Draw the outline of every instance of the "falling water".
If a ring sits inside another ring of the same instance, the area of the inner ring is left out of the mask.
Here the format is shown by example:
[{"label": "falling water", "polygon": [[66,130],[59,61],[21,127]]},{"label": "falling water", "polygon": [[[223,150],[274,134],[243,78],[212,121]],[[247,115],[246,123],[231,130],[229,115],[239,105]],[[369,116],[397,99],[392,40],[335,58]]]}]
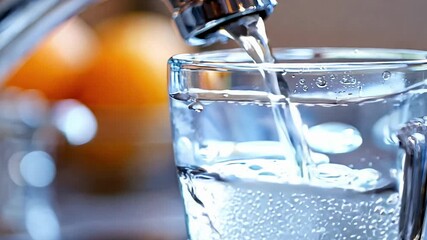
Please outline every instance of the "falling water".
[{"label": "falling water", "polygon": [[300,176],[307,180],[309,176],[307,168],[311,162],[310,151],[304,136],[304,128],[298,108],[289,100],[289,89],[281,74],[277,74],[277,72],[268,69],[268,65],[275,62],[268,40],[263,19],[257,15],[251,15],[242,18],[238,21],[232,23],[224,27],[223,34],[232,39],[247,52],[254,62],[259,64],[261,73],[268,91],[275,123],[280,142],[285,146],[292,146],[295,152],[293,152],[296,163],[300,170]]}]

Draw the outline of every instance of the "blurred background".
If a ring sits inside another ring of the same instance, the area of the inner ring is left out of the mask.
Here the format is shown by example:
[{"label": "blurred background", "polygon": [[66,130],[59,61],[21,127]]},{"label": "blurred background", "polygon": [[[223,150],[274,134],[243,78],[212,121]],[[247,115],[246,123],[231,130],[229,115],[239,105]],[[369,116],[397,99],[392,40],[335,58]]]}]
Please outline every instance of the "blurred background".
[{"label": "blurred background", "polygon": [[[1,155],[0,228],[1,239],[55,239],[61,232],[64,239],[185,239],[185,221],[177,185],[171,142],[168,107],[166,61],[172,54],[237,47],[232,43],[220,44],[203,48],[193,48],[186,46],[173,27],[168,9],[159,0],[109,0],[94,4],[53,31],[8,75],[0,96],[0,141]],[[267,22],[267,29],[272,47],[371,47],[427,49],[427,30],[422,29],[426,18],[427,1],[415,0],[410,2],[383,0],[371,1],[353,1],[331,0],[316,1],[300,0],[279,1],[279,5]]]}]

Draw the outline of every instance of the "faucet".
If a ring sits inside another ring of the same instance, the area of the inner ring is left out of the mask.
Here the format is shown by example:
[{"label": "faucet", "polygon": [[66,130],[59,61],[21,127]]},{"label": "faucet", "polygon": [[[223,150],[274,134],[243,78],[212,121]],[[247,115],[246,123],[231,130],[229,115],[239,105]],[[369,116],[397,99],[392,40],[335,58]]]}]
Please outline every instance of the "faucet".
[{"label": "faucet", "polygon": [[[0,85],[5,77],[15,64],[49,32],[57,25],[81,11],[88,5],[99,1],[95,0],[2,0],[0,3]],[[167,5],[171,8],[172,13],[172,17],[183,39],[189,44],[194,46],[199,45],[208,45],[220,41],[226,41],[226,37],[218,33],[221,26],[247,15],[252,14],[258,14],[264,18],[271,14],[275,5],[277,4],[276,0],[165,0]]]},{"label": "faucet", "polygon": [[218,30],[225,24],[236,21],[238,19],[244,16],[252,14],[257,14],[264,18],[268,16],[272,13],[274,8],[277,3],[275,0],[168,0],[173,9],[172,16],[179,31],[188,44],[195,46],[196,45],[208,45],[218,41],[227,40],[224,35],[218,34]]}]

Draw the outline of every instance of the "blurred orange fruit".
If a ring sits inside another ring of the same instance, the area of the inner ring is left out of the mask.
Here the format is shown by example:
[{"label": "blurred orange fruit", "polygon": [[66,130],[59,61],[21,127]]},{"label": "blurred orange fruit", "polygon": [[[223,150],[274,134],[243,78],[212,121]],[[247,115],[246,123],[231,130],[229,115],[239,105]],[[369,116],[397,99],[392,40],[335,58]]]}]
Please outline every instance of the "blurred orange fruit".
[{"label": "blurred orange fruit", "polygon": [[14,86],[26,89],[36,89],[41,91],[50,99],[62,99],[71,97],[74,93],[76,86],[78,77],[87,69],[94,57],[98,46],[96,36],[93,30],[80,19],[74,18],[59,27],[38,45],[34,51],[23,62],[6,80],[6,86]]},{"label": "blurred orange fruit", "polygon": [[99,25],[97,29],[100,38],[102,50],[99,54],[92,69],[81,79],[80,90],[77,98],[89,106],[135,106],[157,104],[163,104],[167,102],[167,61],[173,54],[191,51],[174,31],[169,18],[151,13],[129,13],[123,16],[109,19]]},{"label": "blurred orange fruit", "polygon": [[[81,156],[81,165],[88,169],[92,177],[106,176],[114,182],[118,182],[124,176],[131,176],[127,180],[135,179],[135,172],[143,176],[147,170],[151,174],[169,161],[171,157],[169,118],[167,99],[167,61],[173,54],[192,51],[175,32],[169,18],[158,14],[138,12],[139,13],[127,13],[123,15],[107,19],[95,27],[100,43],[100,48],[92,66],[80,79],[78,92],[75,98],[90,107],[97,118],[98,124],[98,131],[96,137],[88,144],[77,150]],[[142,168],[141,164],[148,165]]]}]

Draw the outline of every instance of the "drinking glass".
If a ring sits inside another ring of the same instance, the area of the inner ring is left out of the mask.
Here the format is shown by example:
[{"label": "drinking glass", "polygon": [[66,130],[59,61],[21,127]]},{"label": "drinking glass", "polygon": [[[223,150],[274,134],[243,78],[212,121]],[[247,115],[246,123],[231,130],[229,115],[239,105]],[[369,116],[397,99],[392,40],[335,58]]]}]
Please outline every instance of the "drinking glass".
[{"label": "drinking glass", "polygon": [[[254,64],[242,50],[225,50],[173,56],[169,62],[169,88],[174,154],[185,211],[189,239],[422,239],[424,230],[425,200],[425,133],[427,126],[423,117],[427,112],[426,100],[427,52],[415,50],[324,48],[311,49],[273,49],[276,63]],[[267,76],[275,76],[281,95],[272,94],[266,82]]]}]

